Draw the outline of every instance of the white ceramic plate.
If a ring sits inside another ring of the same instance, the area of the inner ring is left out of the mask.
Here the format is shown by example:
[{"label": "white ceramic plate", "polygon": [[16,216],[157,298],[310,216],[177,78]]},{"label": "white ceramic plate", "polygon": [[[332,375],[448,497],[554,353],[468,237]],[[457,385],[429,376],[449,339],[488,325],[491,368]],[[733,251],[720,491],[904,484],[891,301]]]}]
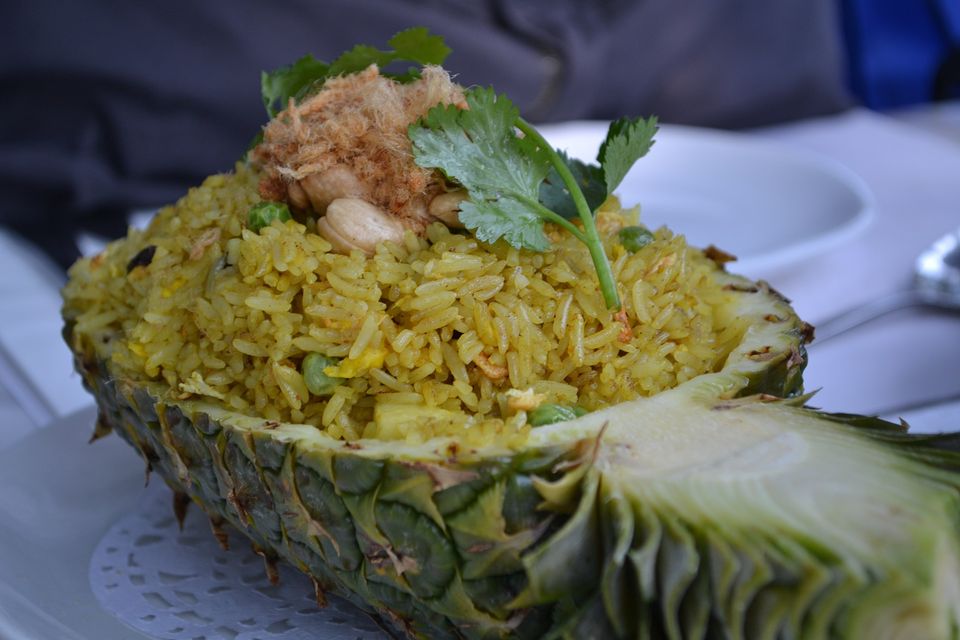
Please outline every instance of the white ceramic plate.
[{"label": "white ceramic plate", "polygon": [[72,414],[0,453],[0,638],[7,640],[102,640],[146,638],[101,610],[89,584],[88,567],[93,550],[114,521],[134,508],[143,486],[143,469],[135,454],[117,436],[86,446],[95,415],[93,408]]},{"label": "white ceramic plate", "polygon": [[[759,278],[798,264],[853,237],[865,228],[871,218],[872,196],[862,180],[846,168],[827,158],[766,142],[749,135],[688,127],[663,125],[651,152],[634,166],[617,191],[625,206],[641,205],[641,220],[653,229],[665,224],[697,246],[715,245],[738,256],[734,271]],[[541,126],[540,130],[551,143],[578,158],[593,161],[608,128],[605,122],[583,121]]]},{"label": "white ceramic plate", "polygon": [[[154,486],[148,492],[143,489],[143,467],[135,453],[115,435],[87,447],[86,442],[94,417],[93,408],[65,417],[0,454],[0,637],[4,640],[147,640],[159,638],[242,638],[271,639],[340,638],[342,634],[328,635],[309,622],[297,630],[285,625],[285,633],[248,631],[239,635],[163,633],[145,634],[125,624],[104,609],[90,583],[95,570],[115,569],[91,564],[105,543],[114,544],[118,527],[121,534],[129,534],[123,527],[141,518],[156,519],[156,507],[149,504],[160,499],[166,507],[169,496],[167,488]],[[906,416],[917,432],[935,432],[955,427],[960,421],[960,402],[953,401],[936,407],[914,411]],[[237,589],[235,609],[251,615],[251,605],[261,606],[242,589]],[[253,577],[241,580],[254,596],[266,584],[258,568],[252,565]],[[191,524],[189,515],[184,535],[213,542],[205,525]],[[171,559],[167,568],[195,562],[195,558]],[[303,578],[289,569],[282,581]],[[143,536],[147,543],[159,542],[159,535]],[[126,566],[116,568],[119,583]],[[143,609],[144,603],[132,603],[130,609]],[[302,616],[310,613],[310,606],[298,612]],[[175,608],[165,614],[183,615]],[[169,526],[165,522],[156,522],[152,527]],[[299,592],[310,591],[306,581]],[[234,559],[213,559],[225,564]],[[199,544],[184,537],[182,543]],[[176,553],[190,553],[184,546]],[[139,575],[126,575],[130,582]],[[243,566],[251,563],[240,556]],[[350,637],[370,637],[369,633]],[[339,615],[350,615],[341,608]],[[108,554],[116,549],[106,546]]]},{"label": "white ceramic plate", "polygon": [[180,533],[171,514],[171,494],[159,477],[153,476],[149,489],[144,490],[144,468],[136,453],[115,434],[87,446],[96,413],[92,407],[62,418],[0,453],[0,640],[331,640],[385,638],[358,609],[332,598],[327,609],[317,610],[310,581],[285,564],[280,564],[281,583],[272,588],[264,575],[263,564],[237,532],[232,534],[230,552],[220,551],[209,532],[209,525],[197,508],[191,509]]}]

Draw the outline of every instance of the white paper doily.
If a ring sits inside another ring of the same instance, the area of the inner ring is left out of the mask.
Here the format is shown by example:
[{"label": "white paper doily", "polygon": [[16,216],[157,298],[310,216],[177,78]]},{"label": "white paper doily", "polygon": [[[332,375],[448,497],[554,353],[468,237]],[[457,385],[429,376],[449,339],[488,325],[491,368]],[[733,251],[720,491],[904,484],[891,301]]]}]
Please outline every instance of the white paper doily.
[{"label": "white paper doily", "polygon": [[279,563],[280,583],[272,586],[265,575],[263,559],[254,553],[245,536],[231,530],[230,551],[222,551],[211,532],[205,515],[194,506],[189,510],[181,533],[172,511],[172,493],[160,482],[154,482],[146,491],[136,510],[118,521],[102,538],[91,559],[89,577],[92,589],[100,604],[124,623],[144,633],[165,640],[383,640],[387,637],[367,615],[343,600],[330,595],[326,608],[317,607],[311,580],[285,563]]}]

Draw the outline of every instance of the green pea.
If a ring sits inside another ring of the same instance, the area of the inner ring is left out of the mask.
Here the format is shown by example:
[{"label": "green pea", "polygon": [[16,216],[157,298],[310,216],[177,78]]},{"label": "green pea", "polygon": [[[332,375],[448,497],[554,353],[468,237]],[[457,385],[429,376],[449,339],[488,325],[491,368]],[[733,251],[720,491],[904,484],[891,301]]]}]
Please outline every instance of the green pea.
[{"label": "green pea", "polygon": [[258,233],[262,228],[269,226],[275,220],[287,221],[291,219],[291,215],[287,204],[281,202],[263,201],[252,206],[248,213],[247,227]]},{"label": "green pea", "polygon": [[335,387],[343,383],[343,379],[326,375],[324,369],[338,364],[338,360],[318,353],[309,353],[302,362],[302,374],[307,388],[312,395],[320,396],[331,395]]},{"label": "green pea", "polygon": [[530,425],[535,427],[572,420],[581,416],[588,412],[579,406],[572,407],[549,403],[544,403],[531,411],[528,415],[528,421]]},{"label": "green pea", "polygon": [[628,226],[620,230],[618,234],[621,243],[629,252],[634,253],[654,240],[653,234],[645,228],[640,226]]}]

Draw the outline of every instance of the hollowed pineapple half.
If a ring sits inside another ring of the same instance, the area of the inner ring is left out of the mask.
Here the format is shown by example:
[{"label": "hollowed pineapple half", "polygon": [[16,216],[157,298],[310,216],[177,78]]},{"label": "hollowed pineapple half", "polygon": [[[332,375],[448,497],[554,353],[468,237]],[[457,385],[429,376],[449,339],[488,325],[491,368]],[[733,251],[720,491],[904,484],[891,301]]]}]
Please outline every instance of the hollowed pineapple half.
[{"label": "hollowed pineapple half", "polygon": [[699,376],[667,392],[610,407],[569,422],[536,428],[523,448],[466,448],[449,438],[414,446],[398,442],[333,440],[311,426],[270,423],[207,402],[174,400],[162,384],[131,382],[112,369],[99,342],[74,330],[68,318],[66,334],[80,372],[99,403],[98,435],[113,429],[172,487],[180,509],[190,499],[207,513],[218,536],[226,522],[250,538],[269,566],[283,558],[312,577],[319,597],[332,592],[379,616],[396,635],[420,638],[954,638],[960,628],[958,458],[952,437],[909,437],[899,427],[873,419],[824,414],[802,406],[799,388],[809,330],[775,291],[718,270],[715,275],[733,294],[730,305],[750,326],[719,372]]}]

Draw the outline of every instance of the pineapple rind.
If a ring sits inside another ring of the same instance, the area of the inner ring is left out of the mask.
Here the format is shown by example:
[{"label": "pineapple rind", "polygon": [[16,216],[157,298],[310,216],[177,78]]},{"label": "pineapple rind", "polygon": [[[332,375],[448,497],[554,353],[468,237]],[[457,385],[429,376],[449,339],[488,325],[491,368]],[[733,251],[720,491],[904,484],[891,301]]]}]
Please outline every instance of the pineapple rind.
[{"label": "pineapple rind", "polygon": [[[270,429],[249,432],[160,400],[148,389],[122,383],[108,376],[87,375],[100,404],[100,420],[123,437],[175,492],[186,494],[215,521],[225,520],[249,538],[270,562],[282,558],[316,579],[321,591],[338,594],[390,624],[397,633],[426,638],[539,638],[551,624],[551,604],[522,612],[505,607],[526,584],[520,554],[547,534],[557,515],[535,510],[508,518],[501,516],[499,536],[479,517],[512,512],[502,504],[508,495],[529,506],[535,492],[527,477],[554,477],[552,468],[568,456],[562,447],[462,464],[450,460],[444,469],[460,473],[452,485],[440,487],[420,462],[366,458],[350,447],[299,450],[295,443],[272,438]],[[453,524],[469,529],[472,522],[492,540],[454,534]],[[478,580],[493,581],[497,588],[479,586]],[[493,553],[499,554],[495,562],[486,559]]]},{"label": "pineapple rind", "polygon": [[[960,457],[954,451],[956,437],[911,437],[874,418],[848,426],[814,411],[755,395],[737,403],[699,401],[688,389],[677,389],[629,407],[622,405],[606,411],[607,429],[597,429],[601,447],[579,482],[585,491],[569,498],[573,515],[555,535],[524,557],[530,582],[515,604],[524,605],[553,601],[569,615],[551,636],[559,638],[920,638],[935,640],[951,638],[960,614],[955,588],[960,544]],[[575,544],[589,546],[603,580],[574,581],[564,571],[582,549]],[[678,451],[674,458],[658,459],[657,441],[667,441]],[[718,429],[743,442],[738,448],[710,437]],[[714,447],[689,465],[676,465],[702,453],[704,440]],[[621,572],[625,548],[632,572]],[[575,606],[563,607],[565,598],[573,598]],[[641,456],[630,447],[648,449]]]},{"label": "pineapple rind", "polygon": [[[880,589],[877,576],[845,562],[814,537],[779,536],[762,523],[749,535],[725,522],[709,529],[682,516],[683,501],[667,511],[638,496],[618,471],[601,465],[610,444],[642,442],[643,422],[611,418],[627,405],[596,412],[574,422],[536,429],[526,449],[455,450],[447,440],[422,446],[364,441],[349,444],[319,436],[308,426],[278,425],[195,402],[170,400],[164,387],[119,378],[85,336],[69,336],[79,368],[99,401],[101,428],[116,430],[167,483],[202,507],[215,523],[226,521],[251,540],[270,562],[282,558],[312,576],[321,591],[336,593],[387,622],[397,634],[423,638],[675,638],[856,637],[865,619],[856,603],[924,587],[917,573],[885,577],[891,591]],[[782,298],[761,283],[747,288],[739,277],[717,273],[739,292],[751,327],[719,373],[704,375],[667,394],[682,394],[691,403],[713,403],[713,409],[727,417],[798,394],[809,328],[799,321]],[[860,426],[875,440],[909,450],[897,433],[873,423]],[[896,472],[914,474],[917,460],[942,460],[921,447]],[[847,417],[823,416],[804,410],[814,429],[826,421],[851,422]],[[689,417],[676,413],[678,432],[688,428]],[[658,398],[636,402],[638,416]],[[941,627],[925,626],[929,638],[940,638]],[[605,423],[617,423],[604,435]]]},{"label": "pineapple rind", "polygon": [[[250,538],[270,562],[280,556],[313,577],[321,590],[336,593],[391,624],[395,633],[422,638],[858,638],[873,621],[876,603],[904,607],[913,631],[931,639],[947,638],[959,604],[941,601],[933,587],[934,544],[947,544],[955,560],[960,460],[930,448],[928,440],[910,441],[887,425],[789,407],[762,394],[731,401],[710,397],[725,382],[708,376],[629,408],[622,405],[587,416],[566,440],[549,431],[563,431],[564,425],[548,427],[539,445],[510,455],[475,453],[473,458],[422,461],[406,455],[389,457],[351,445],[319,446],[289,437],[286,427],[235,425],[228,419],[190,405],[163,402],[159,388],[133,385],[104,374],[107,365],[86,359],[85,380],[96,389],[104,425],[117,431],[175,491],[187,494],[216,521],[225,520]],[[765,423],[804,433],[821,431],[839,447],[846,442],[891,474],[890,482],[930,485],[916,496],[925,506],[927,531],[943,531],[938,543],[912,538],[869,567],[821,543],[815,530],[804,536],[778,530],[760,519],[753,528],[721,518],[714,527],[697,522],[692,494],[679,491],[669,509],[644,495],[643,468],[622,469],[624,451],[637,443],[649,445],[653,418],[676,420],[677,433],[695,433],[711,420],[734,432],[756,412],[771,414]],[[674,411],[649,409],[678,399],[684,403]]]}]

